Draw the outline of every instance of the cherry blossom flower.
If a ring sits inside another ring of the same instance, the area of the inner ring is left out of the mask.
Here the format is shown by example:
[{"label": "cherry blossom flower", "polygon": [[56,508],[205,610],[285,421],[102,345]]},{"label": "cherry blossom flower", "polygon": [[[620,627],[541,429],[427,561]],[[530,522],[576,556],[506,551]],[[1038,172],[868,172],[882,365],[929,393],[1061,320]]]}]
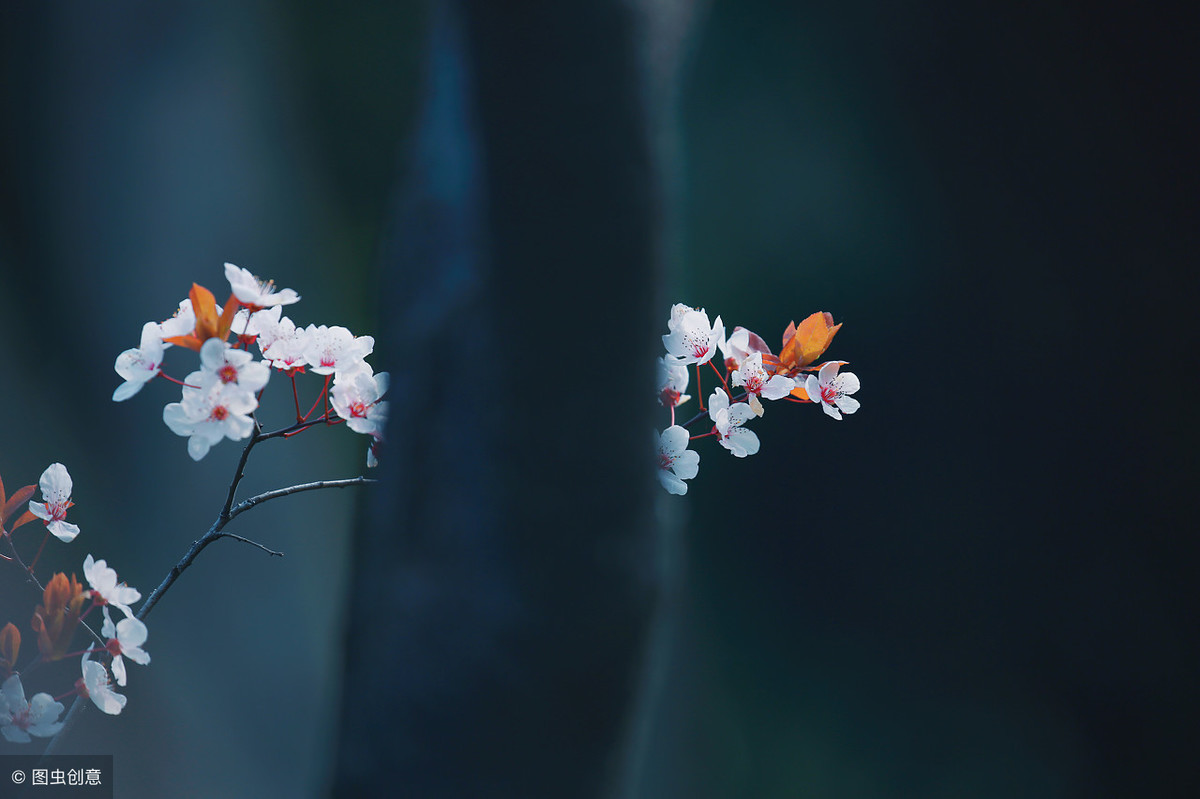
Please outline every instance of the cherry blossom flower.
[{"label": "cherry blossom flower", "polygon": [[38,693],[27,703],[19,675],[13,674],[0,687],[0,734],[9,741],[15,743],[28,743],[32,740],[30,736],[41,737],[51,737],[57,734],[64,724],[57,721],[65,707],[46,693]]},{"label": "cherry blossom flower", "polygon": [[688,431],[682,426],[674,425],[661,432],[659,442],[659,463],[658,478],[663,487],[671,494],[682,495],[687,493],[688,487],[684,481],[695,477],[698,472],[699,456],[697,452],[688,449],[689,437]]},{"label": "cherry blossom flower", "polygon": [[728,368],[735,369],[740,368],[744,360],[754,353],[770,355],[771,351],[769,347],[761,337],[745,328],[737,325],[729,337],[718,342],[718,346]]},{"label": "cherry blossom flower", "polygon": [[127,350],[118,355],[114,367],[117,374],[125,380],[114,392],[112,396],[113,401],[123,401],[137,394],[145,384],[160,373],[164,350],[160,324],[148,321],[143,327],[139,347]]},{"label": "cherry blossom flower", "polygon": [[[257,406],[257,400],[252,392],[239,387],[236,382],[227,384],[217,380],[201,388],[184,387],[182,402],[165,405],[163,413],[164,423],[177,435],[188,437],[188,454],[196,461],[202,459],[211,447],[226,437],[232,440],[241,440],[251,435],[254,429],[254,421],[249,415]],[[187,378],[189,383],[203,379],[201,372],[195,372]]]},{"label": "cherry blossom flower", "polygon": [[387,402],[380,400],[388,389],[389,375],[386,371],[375,376],[369,366],[364,361],[358,370],[336,375],[330,395],[330,402],[339,416],[347,421],[347,426],[359,433],[380,437],[387,417]]},{"label": "cherry blossom flower", "polygon": [[661,404],[665,407],[674,408],[690,399],[689,395],[683,393],[687,388],[689,380],[689,374],[686,366],[678,359],[664,354],[658,361],[658,375],[659,397]]},{"label": "cherry blossom flower", "polygon": [[94,560],[92,555],[88,554],[83,564],[83,571],[86,579],[91,586],[93,600],[102,605],[111,605],[120,609],[128,616],[133,616],[130,605],[142,599],[140,592],[122,582],[118,583],[116,570],[108,567],[105,560]]},{"label": "cherry blossom flower", "polygon": [[764,415],[760,397],[770,400],[777,400],[789,395],[795,387],[794,379],[780,375],[768,376],[762,364],[763,355],[761,352],[754,352],[743,360],[739,369],[731,373],[731,381],[733,385],[745,387],[748,394],[748,404],[757,417]]},{"label": "cherry blossom flower", "polygon": [[76,687],[80,694],[91,699],[96,706],[104,713],[112,715],[119,715],[127,702],[127,697],[112,690],[108,671],[102,663],[88,659],[89,654],[84,654],[82,660],[82,679],[76,683]]},{"label": "cherry blossom flower", "polygon": [[291,304],[299,301],[300,297],[293,289],[276,290],[273,281],[262,281],[248,270],[226,262],[224,266],[226,277],[237,300],[245,305],[260,308]]},{"label": "cherry blossom flower", "polygon": [[861,381],[852,373],[838,374],[839,367],[848,362],[842,361],[829,361],[822,365],[818,375],[809,375],[804,387],[812,402],[820,403],[825,413],[838,421],[841,417],[841,413],[852,414],[860,408],[860,403],[848,395],[858,392]]},{"label": "cherry blossom flower", "polygon": [[731,405],[729,395],[722,389],[718,389],[709,397],[709,414],[714,424],[721,445],[732,452],[736,457],[743,458],[759,452],[760,444],[757,434],[741,426],[755,414],[747,403],[739,402]]},{"label": "cherry blossom flower", "polygon": [[196,325],[196,316],[192,306],[191,298],[186,298],[181,301],[175,314],[169,319],[159,323],[159,335],[165,349],[175,345],[166,339],[177,337],[182,337],[193,331]]},{"label": "cherry blossom flower", "polygon": [[61,463],[53,463],[42,474],[39,482],[44,502],[30,502],[28,508],[31,513],[46,522],[46,526],[53,535],[64,542],[70,542],[80,533],[79,526],[64,521],[68,510],[73,504],[70,500],[73,484],[70,475]]},{"label": "cherry blossom flower", "polygon": [[119,686],[126,686],[126,673],[123,657],[127,657],[135,663],[147,666],[150,662],[150,655],[141,647],[147,639],[147,627],[141,620],[129,616],[114,624],[109,614],[108,607],[103,607],[104,622],[101,628],[101,634],[109,640],[106,646],[107,651],[113,656],[112,665],[112,672]]},{"label": "cherry blossom flower", "polygon": [[283,316],[274,327],[269,329],[264,328],[258,335],[257,341],[263,358],[269,361],[273,367],[285,372],[303,371],[307,364],[305,355],[308,348],[309,334],[305,328],[297,328],[293,321]]},{"label": "cherry blossom flower", "polygon": [[263,363],[254,359],[252,354],[243,350],[232,349],[225,341],[214,338],[208,340],[200,350],[201,370],[188,378],[187,383],[197,385],[192,378],[196,375],[200,375],[199,387],[203,388],[215,382],[231,386],[235,385],[240,389],[252,394],[265,386],[270,376],[270,369]]},{"label": "cherry blossom flower", "polygon": [[724,335],[724,327],[720,317],[710,325],[707,313],[702,309],[697,310],[682,304],[676,304],[672,309],[672,314],[668,324],[670,333],[662,337],[665,348],[670,355],[680,359],[682,364],[704,363],[710,360],[717,350],[717,345]]},{"label": "cherry blossom flower", "polygon": [[319,327],[310,324],[306,329],[308,340],[305,352],[305,358],[315,374],[327,375],[356,369],[366,356],[373,351],[374,338],[370,336],[355,337],[346,327],[337,326],[329,327],[323,325]]}]

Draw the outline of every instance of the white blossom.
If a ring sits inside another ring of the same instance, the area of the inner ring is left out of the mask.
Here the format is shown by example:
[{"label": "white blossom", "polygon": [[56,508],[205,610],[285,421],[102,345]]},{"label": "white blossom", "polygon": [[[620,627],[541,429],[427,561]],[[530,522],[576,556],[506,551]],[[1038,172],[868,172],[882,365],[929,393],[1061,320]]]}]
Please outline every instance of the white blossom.
[{"label": "white blossom", "polygon": [[731,405],[729,395],[722,389],[718,389],[709,397],[709,414],[717,431],[720,444],[738,457],[743,458],[758,452],[760,444],[757,434],[741,426],[755,415],[747,403],[739,402]]},{"label": "white blossom", "polygon": [[860,403],[849,395],[859,391],[861,381],[852,373],[837,374],[839,369],[846,361],[829,361],[822,365],[818,375],[808,375],[805,385],[806,392],[814,403],[820,403],[825,413],[835,419],[840,420],[842,413],[853,414],[860,408]]},{"label": "white blossom", "polygon": [[76,524],[65,522],[67,510],[73,504],[70,499],[73,486],[72,479],[64,466],[60,463],[53,463],[43,473],[39,481],[43,502],[29,502],[28,507],[33,515],[44,520],[50,532],[64,542],[70,542],[81,532]]},{"label": "white blossom", "polygon": [[688,449],[689,437],[688,431],[682,426],[674,425],[661,432],[659,440],[658,478],[663,487],[670,493],[680,495],[686,494],[688,487],[684,481],[695,477],[698,473],[699,453]]}]

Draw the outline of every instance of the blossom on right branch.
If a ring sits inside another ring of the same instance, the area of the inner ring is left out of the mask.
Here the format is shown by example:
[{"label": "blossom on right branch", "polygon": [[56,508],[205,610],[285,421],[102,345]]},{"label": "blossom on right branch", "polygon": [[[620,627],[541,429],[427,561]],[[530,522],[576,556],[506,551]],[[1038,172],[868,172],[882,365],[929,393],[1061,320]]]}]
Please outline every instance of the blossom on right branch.
[{"label": "blossom on right branch", "polygon": [[669,355],[680,359],[681,364],[704,363],[712,359],[720,342],[724,336],[724,326],[719,315],[714,323],[710,324],[707,313],[702,309],[695,309],[680,303],[673,306],[668,325],[670,332],[661,338]]},{"label": "blossom on right branch", "polygon": [[842,361],[829,361],[824,364],[817,375],[809,375],[805,384],[805,389],[811,401],[821,404],[825,413],[837,420],[841,420],[841,413],[852,414],[860,408],[860,403],[848,395],[858,392],[861,381],[852,373],[838,374],[839,367],[848,362]]},{"label": "blossom on right branch", "polygon": [[680,495],[686,494],[688,487],[684,481],[695,477],[698,473],[699,453],[688,449],[689,437],[688,431],[682,426],[674,425],[661,432],[659,440],[658,480],[669,493]]},{"label": "blossom on right branch", "polygon": [[794,379],[780,375],[768,376],[763,366],[763,353],[755,352],[746,357],[742,362],[739,369],[732,372],[730,382],[736,386],[742,386],[746,389],[748,404],[756,416],[763,416],[763,408],[760,397],[770,400],[777,400],[787,396],[795,387]]},{"label": "blossom on right branch", "polygon": [[755,415],[747,403],[738,402],[731,405],[729,395],[722,389],[718,389],[709,397],[709,415],[714,424],[721,445],[737,457],[742,458],[758,453],[760,444],[757,434],[741,426]]}]

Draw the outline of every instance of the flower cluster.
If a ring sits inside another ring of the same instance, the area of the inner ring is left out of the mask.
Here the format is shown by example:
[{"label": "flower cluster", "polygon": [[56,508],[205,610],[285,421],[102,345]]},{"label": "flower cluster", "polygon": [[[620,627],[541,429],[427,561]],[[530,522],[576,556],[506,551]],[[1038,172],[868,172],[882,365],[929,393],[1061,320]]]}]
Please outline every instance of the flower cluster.
[{"label": "flower cluster", "polygon": [[[74,696],[79,704],[89,700],[104,713],[116,715],[124,709],[128,698],[114,690],[128,685],[128,663],[148,665],[146,614],[205,545],[225,535],[280,555],[242,536],[222,532],[225,524],[257,503],[296,492],[374,482],[361,477],[313,482],[265,492],[233,506],[251,448],[269,438],[287,438],[312,427],[342,425],[370,438],[366,465],[374,467],[387,418],[388,373],[376,373],[366,359],[373,352],[374,340],[339,326],[298,325],[282,313],[301,299],[293,289],[278,289],[241,268],[226,263],[224,271],[232,292],[222,306],[205,287],[195,284],[170,319],[143,323],[138,347],[119,353],[113,367],[122,380],[113,393],[114,402],[131,399],[149,382],[160,377],[181,386],[179,400],[165,405],[161,417],[171,431],[187,439],[187,453],[198,462],[221,440],[248,440],[217,522],[188,551],[138,613],[132,611],[142,593],[124,583],[107,563],[88,554],[82,563],[83,583],[75,574],[55,573],[43,584],[34,570],[51,535],[66,544],[80,536],[80,527],[68,519],[74,485],[66,466],[55,462],[45,469],[37,485],[26,485],[7,496],[0,480],[0,559],[21,570],[21,579],[35,585],[40,593],[29,619],[27,657],[21,670],[22,628],[10,620],[0,630],[0,735],[13,743],[59,735],[69,723],[61,720],[64,698]],[[257,418],[261,397],[275,371],[291,383],[295,422],[272,432],[264,432]],[[42,691],[27,699],[25,687],[45,664],[80,655],[80,675],[71,689],[56,696]],[[168,375],[164,369],[165,352],[172,348],[192,350],[199,360],[182,380]],[[315,374],[321,384],[307,413],[302,411],[297,375]],[[16,532],[40,519],[44,528],[41,542],[20,543]],[[87,617],[99,608],[99,630],[87,623]],[[92,642],[81,647],[75,640],[90,635]],[[23,556],[36,546],[36,553],[28,564]]]},{"label": "flower cluster", "polygon": [[[736,326],[728,336],[720,315],[711,323],[707,311],[676,303],[668,320],[668,333],[661,338],[667,353],[659,359],[658,397],[661,404],[670,411],[671,424],[659,436],[659,481],[671,494],[686,494],[688,481],[698,474],[699,454],[688,447],[691,440],[712,436],[736,457],[744,458],[759,452],[760,440],[746,425],[766,411],[762,400],[820,404],[825,413],[836,420],[859,409],[859,403],[852,396],[861,386],[854,373],[838,373],[845,361],[818,362],[841,326],[826,312],[813,313],[797,325],[792,321],[783,333],[779,355],[774,354],[761,336],[745,328]],[[682,424],[676,424],[676,408],[688,400],[689,366],[695,365],[696,393],[702,398],[702,364],[709,364],[720,383],[700,406],[700,413]],[[688,428],[704,419],[712,425],[709,431],[690,436]]]},{"label": "flower cluster", "polygon": [[[387,414],[387,401],[382,399],[388,384],[387,373],[376,374],[366,360],[375,346],[371,336],[356,336],[343,326],[309,325],[303,328],[282,314],[283,306],[297,303],[301,297],[292,289],[277,290],[271,281],[262,281],[245,269],[225,263],[225,274],[232,291],[224,306],[218,305],[212,292],[196,283],[170,320],[144,323],[139,347],[122,352],[116,359],[115,370],[124,381],[114,392],[113,399],[118,402],[134,396],[149,380],[160,376],[182,385],[182,400],[165,405],[162,420],[175,434],[188,438],[187,451],[194,460],[201,460],[220,440],[244,440],[256,432],[255,412],[272,371],[282,372],[292,383],[298,431],[314,424],[344,422],[354,431],[371,437],[367,464],[374,466]],[[200,366],[180,381],[162,373],[164,352],[175,345],[197,351]],[[295,376],[307,372],[326,378],[308,413],[302,415]],[[323,406],[325,415],[316,415],[318,406]],[[249,350],[256,345],[260,360]]]},{"label": "flower cluster", "polygon": [[[59,699],[76,694],[90,698],[104,713],[119,714],[127,698],[112,691],[110,673],[120,687],[128,683],[124,658],[145,666],[151,659],[143,647],[148,635],[146,625],[134,615],[131,606],[142,598],[140,592],[119,581],[116,571],[88,553],[81,567],[89,589],[74,576],[56,572],[41,588],[41,598],[28,622],[38,650],[22,674],[17,668],[22,640],[20,628],[10,620],[0,631],[0,732],[10,742],[27,743],[34,737],[52,737],[63,727],[59,720],[64,708]],[[39,481],[43,501],[33,501],[34,485],[24,486],[8,497],[0,480],[0,534],[12,555],[0,555],[2,559],[15,562],[32,578],[43,547],[51,535],[66,543],[79,536],[79,527],[65,521],[74,482],[61,463],[53,463],[43,473]],[[41,692],[26,700],[22,677],[29,677],[41,665],[81,654],[81,674],[73,689],[56,698]],[[27,564],[21,559],[13,536],[18,529],[40,518],[46,530],[33,561]],[[70,651],[81,626],[94,638],[97,646]],[[100,607],[104,622],[98,635],[83,620],[95,609]],[[109,608],[119,609],[123,617],[114,623]],[[94,654],[109,658],[107,663],[91,659]]]}]

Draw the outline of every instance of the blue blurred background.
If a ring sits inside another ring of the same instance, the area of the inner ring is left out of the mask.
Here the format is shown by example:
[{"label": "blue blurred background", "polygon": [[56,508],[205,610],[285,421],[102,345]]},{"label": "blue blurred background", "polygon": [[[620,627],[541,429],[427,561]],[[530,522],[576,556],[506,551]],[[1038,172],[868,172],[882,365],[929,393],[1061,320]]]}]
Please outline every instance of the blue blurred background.
[{"label": "blue blurred background", "polygon": [[[1197,742],[1195,526],[1190,490],[1196,476],[1192,310],[1195,295],[1196,77],[1192,9],[1141,11],[1091,4],[799,4],[751,0],[713,4],[691,36],[675,126],[673,243],[667,295],[757,331],[776,349],[787,321],[824,309],[845,325],[829,352],[862,378],[862,412],[838,424],[811,407],[772,407],[756,425],[763,451],[743,462],[700,440],[701,470],[686,499],[664,498],[667,514],[682,518],[658,695],[643,734],[640,797],[1186,796]],[[78,541],[47,548],[45,567],[79,572],[86,553],[105,558],[145,595],[214,516],[239,451],[227,442],[196,465],[159,419],[172,387],[156,383],[125,404],[110,403],[115,354],[136,344],[142,322],[167,318],[194,280],[224,295],[221,263],[231,261],[303,294],[292,318],[371,334],[380,315],[376,269],[416,112],[427,9],[417,4],[107,3],[103,9],[64,1],[3,10],[3,152],[0,156],[0,394],[9,405],[0,434],[0,473],[11,490],[60,460],[74,476]],[[288,554],[281,562],[229,541],[207,550],[149,620],[152,667],[131,669],[128,708],[120,719],[86,717],[76,746],[113,753],[125,795],[319,796],[330,780],[340,692],[341,636],[355,495],[319,492],[261,507],[236,530]],[[246,492],[362,471],[362,440],[334,428],[256,451]],[[31,594],[10,575],[0,582],[0,620],[25,624]],[[286,419],[283,382],[274,382],[263,404]],[[379,352],[385,369],[404,353]]]}]

